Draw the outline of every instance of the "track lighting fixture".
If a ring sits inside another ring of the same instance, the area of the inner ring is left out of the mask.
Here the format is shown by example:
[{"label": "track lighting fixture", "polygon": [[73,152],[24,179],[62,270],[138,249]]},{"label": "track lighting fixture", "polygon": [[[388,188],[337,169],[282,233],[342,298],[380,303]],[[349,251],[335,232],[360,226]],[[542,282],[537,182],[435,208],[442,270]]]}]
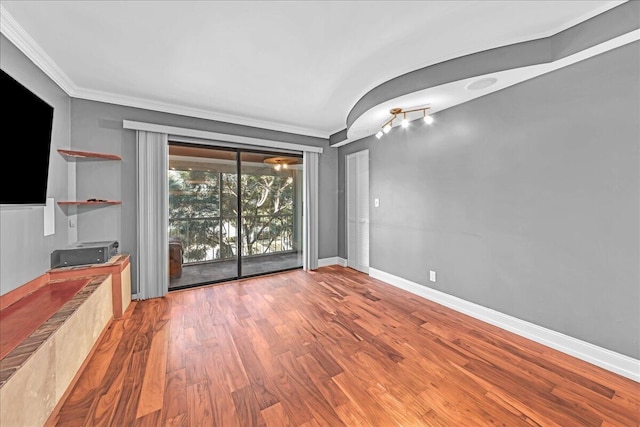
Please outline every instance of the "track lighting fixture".
[{"label": "track lighting fixture", "polygon": [[431,107],[423,107],[419,108],[403,110],[402,108],[394,108],[389,111],[392,117],[383,124],[380,131],[378,131],[375,135],[379,140],[383,135],[387,133],[392,129],[394,120],[402,113],[401,127],[405,128],[409,126],[409,119],[407,118],[407,114],[417,112],[423,112],[423,119],[426,124],[432,124],[434,120],[431,116],[427,114],[427,110]]}]

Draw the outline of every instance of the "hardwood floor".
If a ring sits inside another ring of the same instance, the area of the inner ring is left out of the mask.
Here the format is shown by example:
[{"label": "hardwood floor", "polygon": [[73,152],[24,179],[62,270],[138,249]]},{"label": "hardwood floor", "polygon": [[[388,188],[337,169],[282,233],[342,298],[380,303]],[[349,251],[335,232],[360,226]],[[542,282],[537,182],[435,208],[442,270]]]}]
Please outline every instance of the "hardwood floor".
[{"label": "hardwood floor", "polygon": [[309,272],[298,270],[276,275],[170,293],[167,297],[137,302],[109,330],[54,421],[60,426],[424,426],[638,426],[640,422],[640,384],[405,292],[347,268],[332,266]]}]

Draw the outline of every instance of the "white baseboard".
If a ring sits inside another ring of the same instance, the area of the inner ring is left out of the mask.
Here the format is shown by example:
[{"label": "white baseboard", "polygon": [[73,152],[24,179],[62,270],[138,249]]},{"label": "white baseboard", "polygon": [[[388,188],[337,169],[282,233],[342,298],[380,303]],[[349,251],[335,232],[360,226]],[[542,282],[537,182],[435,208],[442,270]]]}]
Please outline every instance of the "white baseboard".
[{"label": "white baseboard", "polygon": [[592,344],[485,307],[399,277],[371,267],[368,274],[372,277],[452,309],[550,347],[640,383],[640,360],[635,359]]},{"label": "white baseboard", "polygon": [[333,265],[340,265],[346,268],[347,264],[347,263],[346,259],[339,257],[332,257],[328,258],[323,258],[318,260],[318,267],[323,267]]}]

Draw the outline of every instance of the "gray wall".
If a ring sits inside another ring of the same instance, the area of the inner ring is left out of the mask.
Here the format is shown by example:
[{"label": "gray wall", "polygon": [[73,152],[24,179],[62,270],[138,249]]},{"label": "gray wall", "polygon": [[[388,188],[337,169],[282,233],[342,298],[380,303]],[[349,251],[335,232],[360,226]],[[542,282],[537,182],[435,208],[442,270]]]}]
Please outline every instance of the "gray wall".
[{"label": "gray wall", "polygon": [[122,129],[122,120],[140,121],[166,125],[282,141],[324,147],[319,163],[319,206],[319,258],[337,256],[337,234],[335,228],[337,221],[337,162],[338,148],[329,147],[328,140],[237,125],[98,102],[76,99],[71,100],[71,144],[73,148],[119,154],[122,158],[122,162],[82,162],[77,165],[77,186],[78,198],[85,199],[91,197],[120,199],[123,205],[84,210],[78,217],[78,241],[117,240],[120,244],[121,252],[131,253],[132,265],[133,291],[137,291],[136,276],[136,138],[135,131]]},{"label": "gray wall", "polygon": [[[45,273],[50,267],[50,253],[77,241],[118,240],[121,251],[132,254],[132,274],[134,293],[138,287],[135,282],[136,268],[136,170],[135,131],[122,129],[122,121],[125,119],[310,145],[321,146],[325,149],[319,164],[320,193],[319,258],[333,257],[337,255],[337,163],[338,148],[329,147],[328,140],[226,123],[78,99],[71,99],[4,36],[0,36],[0,67],[55,107],[48,195],[56,200],[98,198],[122,200],[121,206],[61,208],[56,205],[56,234],[43,237],[43,207],[17,208],[3,207],[0,211],[0,294],[4,294]],[[66,161],[55,149],[70,147],[74,149],[120,154],[122,161],[85,160]],[[69,219],[76,222],[77,227],[69,228]],[[29,143],[25,140],[13,143]]]},{"label": "gray wall", "polygon": [[[339,255],[346,258],[344,180],[345,155],[368,147],[370,151],[370,198],[380,198],[380,208],[371,207],[370,266],[386,272],[635,358],[640,358],[640,224],[639,42],[634,43],[435,114],[436,122],[431,128],[416,120],[408,130],[396,128],[379,141],[374,136],[339,148]],[[430,268],[438,273],[436,284],[427,279]]]},{"label": "gray wall", "polygon": [[[43,207],[25,207],[19,208],[3,207],[0,212],[0,294],[4,294],[47,272],[50,267],[50,255],[53,250],[64,247],[69,243],[66,211],[55,205],[55,234],[44,238],[44,226]],[[56,202],[67,198],[67,162],[56,152],[56,148],[68,148],[70,139],[70,99],[61,89],[4,37],[0,34],[0,68],[54,107],[54,114],[47,197],[54,197]],[[15,177],[28,177],[29,171],[29,159],[14,159],[3,156],[3,165],[6,169],[11,164],[17,165],[19,173]],[[20,141],[11,141],[3,140],[3,144],[29,144],[28,129],[25,129],[24,139]],[[11,182],[8,173],[3,176],[4,185],[20,185],[21,178]]]}]

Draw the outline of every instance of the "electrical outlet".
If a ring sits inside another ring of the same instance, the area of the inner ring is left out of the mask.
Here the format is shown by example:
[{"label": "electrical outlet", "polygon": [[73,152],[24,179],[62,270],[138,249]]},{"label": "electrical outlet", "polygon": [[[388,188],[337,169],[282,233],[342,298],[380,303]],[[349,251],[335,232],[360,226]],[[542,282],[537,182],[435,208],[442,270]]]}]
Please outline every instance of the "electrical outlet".
[{"label": "electrical outlet", "polygon": [[374,207],[379,207],[380,205],[380,200],[377,198],[375,198],[374,201]]},{"label": "electrical outlet", "polygon": [[432,282],[436,282],[436,272],[432,270],[430,270],[430,275],[429,275],[431,283]]}]

